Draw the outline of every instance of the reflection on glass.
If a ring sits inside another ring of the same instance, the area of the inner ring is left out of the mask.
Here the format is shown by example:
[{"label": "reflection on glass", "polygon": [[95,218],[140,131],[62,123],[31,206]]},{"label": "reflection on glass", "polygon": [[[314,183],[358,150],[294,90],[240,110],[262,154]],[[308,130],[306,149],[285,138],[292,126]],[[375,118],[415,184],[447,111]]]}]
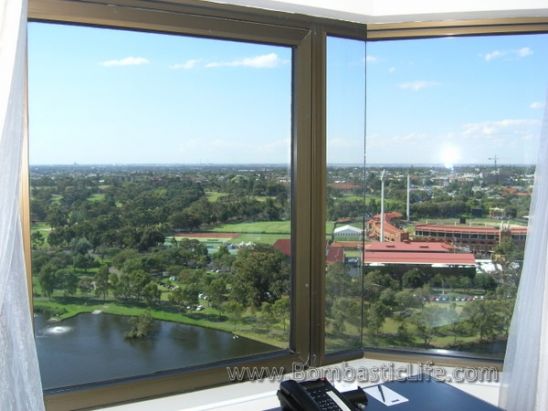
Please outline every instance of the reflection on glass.
[{"label": "reflection on glass", "polygon": [[29,29],[30,153],[33,287],[37,344],[44,388],[53,388],[148,374],[163,370],[199,365],[288,347],[289,338],[289,293],[291,258],[290,140],[291,136],[291,49],[279,47],[113,30],[31,23]]},{"label": "reflection on glass", "polygon": [[363,163],[365,120],[365,42],[356,40],[328,37],[327,46],[327,210],[326,233],[326,302],[326,320],[325,331],[327,352],[361,347],[362,325],[362,260],[364,217],[368,212],[364,202],[364,167]]}]

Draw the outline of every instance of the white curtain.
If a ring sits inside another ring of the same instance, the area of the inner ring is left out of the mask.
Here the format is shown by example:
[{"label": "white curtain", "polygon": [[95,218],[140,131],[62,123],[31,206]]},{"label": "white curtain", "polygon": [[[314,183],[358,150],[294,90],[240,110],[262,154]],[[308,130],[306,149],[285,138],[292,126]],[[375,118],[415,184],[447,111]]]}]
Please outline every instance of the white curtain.
[{"label": "white curtain", "polygon": [[20,218],[20,184],[23,140],[26,129],[26,34],[27,0],[0,0],[0,251],[0,409],[4,411],[18,410],[25,411],[39,411],[44,409],[41,384],[32,328],[32,320],[29,310],[25,264],[23,255],[22,232]]},{"label": "white curtain", "polygon": [[500,406],[509,411],[548,411],[548,103],[545,110],[535,177],[535,186],[533,191],[523,269],[510,330],[504,365],[499,402]]}]

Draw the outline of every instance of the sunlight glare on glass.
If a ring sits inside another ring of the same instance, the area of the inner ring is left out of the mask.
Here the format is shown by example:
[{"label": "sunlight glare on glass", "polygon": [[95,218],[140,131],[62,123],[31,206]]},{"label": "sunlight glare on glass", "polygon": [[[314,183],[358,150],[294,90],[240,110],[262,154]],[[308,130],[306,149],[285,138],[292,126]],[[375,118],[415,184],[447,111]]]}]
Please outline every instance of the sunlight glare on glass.
[{"label": "sunlight glare on glass", "polygon": [[457,162],[461,159],[460,151],[458,147],[451,145],[443,147],[440,153],[440,159],[442,164],[448,169],[452,169]]}]

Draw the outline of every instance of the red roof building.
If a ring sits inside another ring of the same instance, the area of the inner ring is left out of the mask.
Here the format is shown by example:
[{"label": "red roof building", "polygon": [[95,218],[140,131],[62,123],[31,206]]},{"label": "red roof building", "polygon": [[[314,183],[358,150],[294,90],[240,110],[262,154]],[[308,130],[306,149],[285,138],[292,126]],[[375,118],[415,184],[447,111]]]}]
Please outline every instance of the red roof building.
[{"label": "red roof building", "polygon": [[369,266],[398,265],[412,265],[429,266],[435,268],[465,268],[474,269],[476,262],[473,253],[457,253],[452,245],[438,242],[413,242],[407,241],[403,242],[382,243],[378,242],[365,244],[364,264]]},{"label": "red roof building", "polygon": [[516,246],[523,247],[527,234],[527,227],[513,227],[505,226],[501,227],[485,226],[449,225],[425,224],[418,224],[415,228],[415,237],[424,239],[430,241],[441,241],[450,242],[456,246],[465,247],[474,253],[481,253],[492,252],[499,243],[506,240],[511,240]]},{"label": "red roof building", "polygon": [[411,252],[386,252],[376,251],[370,252],[366,251],[365,256],[365,264],[382,264],[391,265],[395,264],[416,265],[443,266],[471,266],[475,267],[476,262],[473,253],[445,253]]},{"label": "red roof building", "polygon": [[442,253],[449,253],[454,252],[454,248],[451,244],[438,242],[419,242],[405,241],[403,242],[393,242],[389,243],[385,242],[375,242],[364,245],[366,252],[397,252]]},{"label": "red roof building", "polygon": [[[398,212],[388,212],[384,214],[384,222],[383,226],[384,236],[384,240],[389,242],[393,241],[400,242],[408,239],[409,237],[408,233],[400,229],[393,224],[392,225],[392,220],[396,220],[401,218],[402,214]],[[368,234],[370,238],[380,239],[381,225],[381,218],[379,213],[370,219],[367,224],[368,228]]]}]

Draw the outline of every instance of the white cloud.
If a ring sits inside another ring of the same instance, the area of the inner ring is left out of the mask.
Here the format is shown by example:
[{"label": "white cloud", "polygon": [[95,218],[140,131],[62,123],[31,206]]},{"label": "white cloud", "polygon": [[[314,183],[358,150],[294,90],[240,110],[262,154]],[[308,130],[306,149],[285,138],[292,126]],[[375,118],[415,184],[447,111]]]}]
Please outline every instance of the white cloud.
[{"label": "white cloud", "polygon": [[517,56],[520,57],[525,57],[529,56],[533,54],[533,50],[528,47],[524,47],[517,50],[516,51]]},{"label": "white cloud", "polygon": [[396,72],[396,67],[390,67],[388,70],[389,73],[392,74]]},{"label": "white cloud", "polygon": [[503,58],[506,58],[506,60],[512,60],[524,58],[529,56],[534,53],[532,49],[528,47],[523,47],[518,49],[504,50],[493,50],[480,56],[487,62]]},{"label": "white cloud", "polygon": [[488,62],[502,57],[506,55],[507,53],[503,51],[495,50],[491,52],[489,52],[483,55],[484,60]]},{"label": "white cloud", "polygon": [[502,134],[507,135],[522,135],[527,132],[528,134],[532,127],[536,127],[539,123],[539,120],[529,119],[502,119],[504,120],[478,122],[476,123],[467,123],[462,126],[462,130],[463,136],[472,137],[500,137]]},{"label": "white cloud", "polygon": [[540,102],[533,102],[528,106],[532,109],[543,109],[545,105],[544,103]]},{"label": "white cloud", "polygon": [[181,63],[174,64],[169,66],[170,69],[177,70],[183,69],[185,70],[189,70],[197,67],[201,60],[197,59],[191,59]]},{"label": "white cloud", "polygon": [[365,59],[366,63],[374,63],[379,61],[379,58],[377,56],[373,55],[367,55]]},{"label": "white cloud", "polygon": [[274,68],[284,63],[279,57],[276,53],[269,53],[269,54],[250,57],[244,58],[242,59],[224,62],[212,62],[205,65],[206,68],[229,67],[237,67],[260,68]]},{"label": "white cloud", "polygon": [[439,82],[433,81],[428,81],[418,80],[416,81],[403,83],[399,84],[399,88],[406,90],[419,91],[423,89],[433,87],[439,85]]},{"label": "white cloud", "polygon": [[149,64],[150,62],[149,60],[143,57],[134,57],[130,56],[125,58],[119,59],[108,60],[101,63],[102,66],[107,67],[123,66],[138,65]]}]

